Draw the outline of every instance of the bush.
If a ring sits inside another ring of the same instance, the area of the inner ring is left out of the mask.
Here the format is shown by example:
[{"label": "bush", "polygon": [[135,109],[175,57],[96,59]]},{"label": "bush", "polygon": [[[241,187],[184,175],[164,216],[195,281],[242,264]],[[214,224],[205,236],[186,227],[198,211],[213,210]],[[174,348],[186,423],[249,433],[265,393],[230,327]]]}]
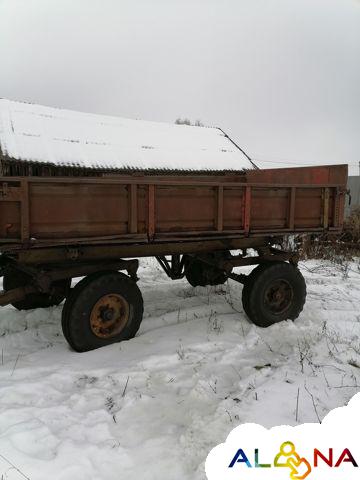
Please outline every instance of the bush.
[{"label": "bush", "polygon": [[342,233],[335,235],[330,233],[317,235],[303,235],[295,237],[286,237],[282,245],[285,250],[298,250],[301,259],[326,259],[334,261],[341,259],[349,259],[360,256],[360,207],[353,209],[350,216],[345,219]]},{"label": "bush", "polygon": [[344,225],[344,230],[342,236],[343,240],[350,242],[357,243],[360,249],[360,207],[355,207],[352,211],[351,215],[345,220]]}]

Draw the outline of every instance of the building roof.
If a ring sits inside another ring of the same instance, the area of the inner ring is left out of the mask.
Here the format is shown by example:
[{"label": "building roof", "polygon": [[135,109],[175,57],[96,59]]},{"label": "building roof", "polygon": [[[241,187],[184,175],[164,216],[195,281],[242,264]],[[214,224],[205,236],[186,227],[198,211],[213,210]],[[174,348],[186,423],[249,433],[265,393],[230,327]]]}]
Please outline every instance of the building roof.
[{"label": "building roof", "polygon": [[0,99],[0,146],[3,157],[9,160],[98,170],[137,171],[157,170],[166,171],[242,171],[253,168],[251,162],[220,129],[194,126],[161,123],[86,113],[32,104]]}]

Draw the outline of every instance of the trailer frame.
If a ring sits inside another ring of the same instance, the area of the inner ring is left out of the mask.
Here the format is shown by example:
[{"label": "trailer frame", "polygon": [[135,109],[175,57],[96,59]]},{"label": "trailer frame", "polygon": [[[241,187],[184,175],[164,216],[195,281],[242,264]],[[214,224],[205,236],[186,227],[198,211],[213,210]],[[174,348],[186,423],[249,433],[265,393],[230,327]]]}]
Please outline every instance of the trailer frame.
[{"label": "trailer frame", "polygon": [[[250,171],[245,174],[174,176],[131,175],[76,178],[62,177],[0,177],[0,267],[6,289],[0,295],[0,306],[10,304],[22,308],[56,305],[66,298],[62,319],[64,336],[75,350],[82,351],[134,337],[142,319],[142,296],[137,286],[139,257],[155,257],[165,274],[173,280],[186,278],[192,286],[219,285],[230,279],[244,285],[242,299],[245,313],[259,326],[266,326],[287,318],[295,319],[303,309],[306,293],[305,282],[298,269],[298,254],[280,249],[282,238],[289,235],[326,232],[341,233],[346,190],[347,165]],[[92,326],[82,324],[84,336],[79,335],[75,317],[82,321],[88,314]],[[248,276],[234,271],[235,267],[256,266]],[[102,291],[103,299],[90,309],[92,298]],[[84,277],[74,288],[70,288],[71,278]],[[253,295],[262,296],[261,303]]]}]

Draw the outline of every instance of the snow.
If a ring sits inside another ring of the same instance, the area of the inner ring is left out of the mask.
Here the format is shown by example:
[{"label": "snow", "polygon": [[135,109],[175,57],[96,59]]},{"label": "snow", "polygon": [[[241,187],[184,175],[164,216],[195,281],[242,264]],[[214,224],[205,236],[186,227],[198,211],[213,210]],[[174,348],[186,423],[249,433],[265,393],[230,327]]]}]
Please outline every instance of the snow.
[{"label": "snow", "polygon": [[224,171],[240,171],[253,168],[248,160],[219,129],[151,122],[85,113],[0,99],[0,147],[3,154],[16,160],[46,163],[62,166],[74,166],[86,168],[147,170],[155,169],[159,170]]},{"label": "snow", "polygon": [[[143,480],[204,480],[204,460],[211,448],[222,441],[237,424],[256,421],[268,427],[275,425],[316,422],[332,409],[345,404],[359,391],[360,355],[360,260],[340,265],[316,261],[302,262],[300,266],[307,282],[308,294],[306,306],[299,319],[260,329],[249,323],[243,312],[240,299],[242,286],[232,281],[223,286],[193,289],[185,280],[173,282],[167,278],[153,260],[141,260],[139,285],[144,295],[145,315],[139,334],[135,339],[81,355],[70,351],[62,335],[60,325],[61,307],[20,313],[10,306],[0,308],[0,478],[15,479],[48,480],[133,480],[139,478]],[[23,473],[10,467],[9,461]]]}]

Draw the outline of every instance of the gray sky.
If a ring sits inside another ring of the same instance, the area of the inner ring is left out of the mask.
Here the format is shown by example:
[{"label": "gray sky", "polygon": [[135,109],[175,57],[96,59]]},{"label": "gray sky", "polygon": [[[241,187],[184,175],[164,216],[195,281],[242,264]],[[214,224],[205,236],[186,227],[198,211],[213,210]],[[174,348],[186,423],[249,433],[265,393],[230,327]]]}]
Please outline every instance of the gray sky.
[{"label": "gray sky", "polygon": [[263,167],[278,167],[290,164],[350,163],[350,174],[358,174],[360,157],[360,1],[353,0],[0,0],[0,97],[98,113],[160,121],[173,122],[179,116],[202,120],[203,124],[221,126]]}]

